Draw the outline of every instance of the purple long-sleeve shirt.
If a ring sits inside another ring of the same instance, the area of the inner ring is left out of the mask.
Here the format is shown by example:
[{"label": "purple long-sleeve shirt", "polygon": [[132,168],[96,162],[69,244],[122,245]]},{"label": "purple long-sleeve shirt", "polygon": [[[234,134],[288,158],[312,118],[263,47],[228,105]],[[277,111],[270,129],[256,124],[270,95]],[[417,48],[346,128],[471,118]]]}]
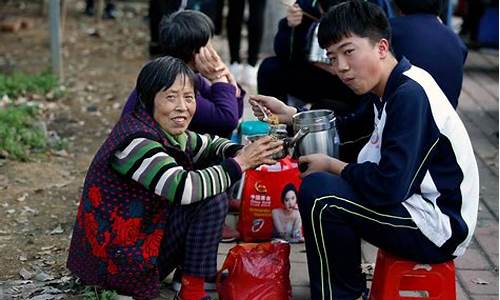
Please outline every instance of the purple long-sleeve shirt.
[{"label": "purple long-sleeve shirt", "polygon": [[[234,129],[237,127],[239,118],[243,115],[243,99],[245,95],[245,91],[240,87],[241,92],[239,97],[235,96],[236,92],[236,88],[231,84],[219,82],[212,84],[200,74],[196,75],[198,90],[196,97],[196,111],[190,124],[189,129],[195,132],[203,134],[205,133],[212,134],[224,137],[229,137]],[[138,102],[139,98],[135,88],[129,96],[122,112],[122,115],[133,111]]]}]

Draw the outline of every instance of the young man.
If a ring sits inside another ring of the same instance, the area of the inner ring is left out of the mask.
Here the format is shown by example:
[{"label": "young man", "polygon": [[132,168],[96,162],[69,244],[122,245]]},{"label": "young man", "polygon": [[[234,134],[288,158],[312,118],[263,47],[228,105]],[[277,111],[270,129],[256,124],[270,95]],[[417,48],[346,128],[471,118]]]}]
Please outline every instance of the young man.
[{"label": "young man", "polygon": [[[332,60],[332,67],[341,80],[357,94],[367,94],[372,97],[375,128],[370,140],[360,152],[357,163],[348,163],[320,154],[309,155],[300,158],[300,162],[308,165],[299,194],[299,206],[304,228],[312,299],[357,299],[365,293],[365,279],[361,272],[361,239],[400,257],[425,263],[438,263],[451,260],[463,254],[473,235],[477,217],[479,186],[478,172],[471,144],[464,126],[443,92],[427,72],[412,65],[404,58],[398,62],[390,50],[391,31],[387,18],[377,6],[357,0],[336,5],[325,15],[319,28],[319,41]],[[294,109],[279,103],[276,99],[262,96],[251,99],[264,105],[283,121],[288,121]]]}]

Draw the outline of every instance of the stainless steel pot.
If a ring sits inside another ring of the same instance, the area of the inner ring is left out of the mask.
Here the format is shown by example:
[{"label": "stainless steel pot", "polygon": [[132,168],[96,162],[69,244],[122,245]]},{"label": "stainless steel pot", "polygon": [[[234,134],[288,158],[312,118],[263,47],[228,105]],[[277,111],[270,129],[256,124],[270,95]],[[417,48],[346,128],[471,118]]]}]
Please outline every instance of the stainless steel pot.
[{"label": "stainless steel pot", "polygon": [[293,116],[293,128],[295,133],[299,132],[302,129],[308,128],[308,134],[306,135],[297,142],[296,151],[299,151],[295,155],[297,156],[318,153],[322,153],[332,157],[338,157],[338,151],[339,141],[335,125],[335,117],[333,111],[329,110],[311,110],[298,113]]}]

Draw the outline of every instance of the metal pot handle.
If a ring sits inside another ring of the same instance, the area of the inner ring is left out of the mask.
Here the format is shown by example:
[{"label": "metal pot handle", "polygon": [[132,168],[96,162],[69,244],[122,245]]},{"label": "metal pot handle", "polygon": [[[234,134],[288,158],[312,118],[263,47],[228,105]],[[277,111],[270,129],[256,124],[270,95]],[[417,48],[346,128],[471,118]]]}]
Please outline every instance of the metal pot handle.
[{"label": "metal pot handle", "polygon": [[292,138],[288,138],[284,140],[284,147],[286,147],[287,148],[289,153],[292,152],[292,158],[296,158],[300,155],[298,150],[296,146],[310,131],[309,127],[302,127]]}]

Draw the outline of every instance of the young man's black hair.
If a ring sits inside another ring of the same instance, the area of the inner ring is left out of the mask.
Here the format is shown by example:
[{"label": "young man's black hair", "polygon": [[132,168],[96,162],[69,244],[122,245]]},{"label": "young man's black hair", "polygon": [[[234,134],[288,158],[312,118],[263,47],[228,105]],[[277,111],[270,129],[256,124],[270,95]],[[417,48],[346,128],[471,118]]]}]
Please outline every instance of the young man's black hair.
[{"label": "young man's black hair", "polygon": [[394,0],[394,2],[397,7],[403,15],[420,14],[426,14],[439,15],[442,9],[443,4],[443,0]]},{"label": "young man's black hair", "polygon": [[210,18],[201,12],[190,10],[184,10],[175,13],[163,19],[160,25],[160,41],[163,53],[163,55],[168,55],[182,59],[184,62],[188,63],[193,60],[193,55],[198,52],[200,48],[205,46],[210,39],[214,34],[214,25]]},{"label": "young man's black hair", "polygon": [[190,81],[193,86],[196,93],[196,81],[194,72],[180,59],[168,56],[164,56],[153,60],[146,64],[139,73],[136,85],[140,100],[146,108],[149,113],[153,113],[154,99],[157,93],[165,90],[171,87],[179,75],[183,76],[184,80]]},{"label": "young man's black hair", "polygon": [[386,16],[383,10],[378,6],[371,3],[358,0],[353,0],[338,4],[332,7],[323,17],[318,30],[318,40],[321,47],[326,48],[332,44],[336,43],[346,37],[350,37],[354,34],[360,37],[369,38],[371,42],[375,43],[384,38],[390,41],[391,37],[391,30]]}]

